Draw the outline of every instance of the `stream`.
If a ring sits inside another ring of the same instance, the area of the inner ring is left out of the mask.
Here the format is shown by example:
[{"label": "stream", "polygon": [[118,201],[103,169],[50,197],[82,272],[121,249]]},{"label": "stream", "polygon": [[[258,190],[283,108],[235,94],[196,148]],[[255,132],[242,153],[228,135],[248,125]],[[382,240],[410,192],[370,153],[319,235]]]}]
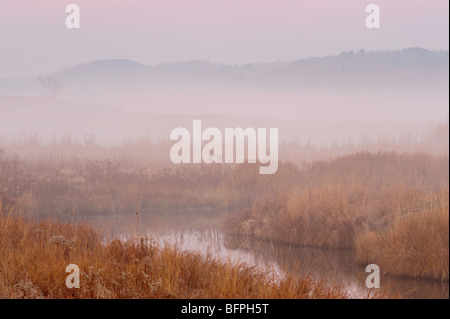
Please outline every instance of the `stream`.
[{"label": "stream", "polygon": [[[277,276],[282,276],[287,272],[291,272],[317,280],[325,280],[329,284],[345,289],[352,297],[363,298],[374,291],[365,287],[366,275],[364,266],[357,263],[354,251],[341,249],[329,249],[309,247],[300,247],[244,237],[231,236],[224,233],[221,227],[222,222],[226,217],[226,213],[205,213],[165,212],[160,214],[152,213],[139,214],[139,220],[135,214],[104,216],[95,216],[82,218],[97,227],[107,240],[118,238],[124,238],[138,234],[150,236],[161,245],[167,245],[174,246],[181,250],[197,252],[204,255],[208,254],[225,262],[242,263],[259,268],[264,271],[273,271]],[[380,280],[381,290],[392,298],[449,299],[449,281],[444,282],[431,280],[421,280],[382,275]]]}]

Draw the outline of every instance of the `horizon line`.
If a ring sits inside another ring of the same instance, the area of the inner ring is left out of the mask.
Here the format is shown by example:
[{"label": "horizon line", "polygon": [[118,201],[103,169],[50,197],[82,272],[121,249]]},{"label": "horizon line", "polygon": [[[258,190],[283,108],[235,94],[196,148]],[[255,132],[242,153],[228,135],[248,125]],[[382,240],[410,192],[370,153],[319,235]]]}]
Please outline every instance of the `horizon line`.
[{"label": "horizon line", "polygon": [[313,56],[291,60],[283,60],[260,62],[236,63],[227,63],[214,61],[206,59],[196,59],[194,58],[169,62],[165,62],[149,64],[145,64],[133,59],[125,58],[111,58],[95,59],[84,62],[75,63],[69,66],[65,66],[51,72],[37,75],[20,76],[6,77],[0,76],[0,79],[19,79],[34,78],[45,75],[52,75],[79,66],[86,65],[98,62],[126,61],[144,67],[152,67],[157,66],[172,65],[190,62],[199,62],[209,64],[232,66],[238,66],[259,65],[283,63],[291,63],[313,59],[319,59],[337,57],[343,53],[348,53],[352,52],[356,54],[363,52],[367,54],[376,53],[381,53],[400,52],[413,49],[418,49],[433,53],[449,52],[449,49],[441,49],[437,50],[420,47],[408,47],[400,49],[394,50],[389,49],[371,50],[362,49],[356,50],[353,49],[340,51],[340,52],[333,55]]}]

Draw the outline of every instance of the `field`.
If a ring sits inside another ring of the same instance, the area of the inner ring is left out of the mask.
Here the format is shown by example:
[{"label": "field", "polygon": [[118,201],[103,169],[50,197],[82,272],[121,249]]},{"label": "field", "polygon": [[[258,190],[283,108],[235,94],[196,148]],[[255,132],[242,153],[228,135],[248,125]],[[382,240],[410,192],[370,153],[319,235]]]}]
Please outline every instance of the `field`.
[{"label": "field", "polygon": [[243,209],[227,222],[229,231],[266,240],[277,241],[295,245],[347,249],[356,249],[361,263],[365,264],[376,263],[387,273],[410,277],[448,280],[449,267],[448,258],[449,251],[448,174],[448,157],[435,158],[425,154],[401,155],[393,153],[376,154],[361,153],[339,158],[333,161],[315,163],[307,170],[297,175],[296,182],[291,183],[290,190],[275,196],[255,201],[251,207]]},{"label": "field", "polygon": [[[436,128],[427,139],[417,143],[410,140],[399,142],[376,141],[336,146],[322,149],[308,145],[284,144],[280,147],[281,162],[277,173],[270,176],[258,175],[258,165],[173,165],[153,154],[168,154],[168,145],[162,143],[130,142],[112,147],[101,146],[94,143],[77,144],[69,139],[45,145],[32,138],[6,145],[0,155],[0,298],[349,298],[348,292],[327,283],[289,274],[281,280],[272,274],[247,265],[226,263],[194,253],[179,251],[174,247],[161,247],[149,237],[135,235],[127,241],[112,240],[106,241],[92,225],[64,223],[71,217],[127,214],[132,223],[135,212],[150,213],[202,211],[228,213],[223,229],[229,234],[292,245],[354,250],[361,265],[378,264],[384,275],[449,281],[449,188],[448,125]],[[65,266],[70,262],[81,266],[83,282],[88,283],[78,290],[65,289]],[[127,154],[141,154],[138,159]]]},{"label": "field", "polygon": [[[303,298],[349,298],[345,292],[321,282],[289,276],[281,279],[270,273],[256,270],[243,264],[232,265],[220,262],[211,258],[204,258],[197,254],[178,251],[172,248],[161,248],[149,238],[135,237],[125,242],[116,240],[104,244],[96,230],[86,224],[74,225],[51,221],[31,222],[0,211],[0,298],[63,298],[68,299],[83,298]],[[82,269],[80,289],[68,289],[65,285],[67,273],[65,271],[68,262],[77,264]]]}]

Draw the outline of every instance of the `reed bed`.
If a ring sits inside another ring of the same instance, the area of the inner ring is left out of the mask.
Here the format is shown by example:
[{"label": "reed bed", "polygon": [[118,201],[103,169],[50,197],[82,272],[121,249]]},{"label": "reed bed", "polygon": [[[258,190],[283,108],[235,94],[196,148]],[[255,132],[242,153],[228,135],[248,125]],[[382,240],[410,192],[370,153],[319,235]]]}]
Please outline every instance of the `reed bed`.
[{"label": "reed bed", "polygon": [[427,208],[396,218],[384,231],[372,231],[360,234],[356,239],[356,249],[359,262],[367,264],[374,263],[380,266],[383,271],[388,274],[418,278],[431,278],[449,281],[449,193],[447,187],[433,200]]},{"label": "reed bed", "polygon": [[281,192],[253,202],[252,206],[239,211],[227,221],[226,225],[229,232],[261,239],[302,246],[327,247],[342,249],[357,249],[361,264],[377,263],[385,273],[416,278],[429,278],[448,281],[449,266],[448,259],[449,254],[448,157],[434,157],[423,153],[411,154],[383,153],[360,153],[333,160],[314,163],[305,171],[298,173],[288,192]]},{"label": "reed bed", "polygon": [[[289,275],[281,279],[268,271],[264,271],[242,264],[224,263],[210,257],[205,257],[195,253],[179,251],[172,247],[160,247],[149,238],[136,237],[126,241],[114,240],[105,243],[96,230],[87,224],[68,224],[51,220],[31,221],[12,213],[13,207],[6,211],[0,212],[0,298],[50,298],[54,299],[101,298],[289,298],[349,298],[347,293],[325,283]],[[68,275],[65,271],[68,264],[77,264],[81,271],[80,288],[67,289],[65,282]]]}]

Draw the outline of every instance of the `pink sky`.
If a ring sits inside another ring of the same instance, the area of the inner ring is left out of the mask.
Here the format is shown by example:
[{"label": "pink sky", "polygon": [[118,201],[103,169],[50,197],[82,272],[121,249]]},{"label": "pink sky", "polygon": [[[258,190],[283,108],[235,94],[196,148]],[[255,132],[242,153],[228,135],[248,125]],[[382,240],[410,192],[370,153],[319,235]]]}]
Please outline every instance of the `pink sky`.
[{"label": "pink sky", "polygon": [[[448,49],[449,2],[445,0],[372,0],[368,1],[354,0],[141,0],[73,0],[69,1],[53,0],[0,0],[0,77],[11,76],[26,76],[52,72],[66,66],[98,59],[122,58],[131,59],[144,64],[154,64],[194,59],[237,64],[299,59],[311,56],[333,55],[345,50],[395,50],[413,46],[418,46],[435,50]],[[81,11],[81,30],[69,30],[65,28],[65,6],[70,3],[79,4]],[[368,30],[365,26],[365,6],[371,3],[379,4],[381,11],[381,30]]]}]

